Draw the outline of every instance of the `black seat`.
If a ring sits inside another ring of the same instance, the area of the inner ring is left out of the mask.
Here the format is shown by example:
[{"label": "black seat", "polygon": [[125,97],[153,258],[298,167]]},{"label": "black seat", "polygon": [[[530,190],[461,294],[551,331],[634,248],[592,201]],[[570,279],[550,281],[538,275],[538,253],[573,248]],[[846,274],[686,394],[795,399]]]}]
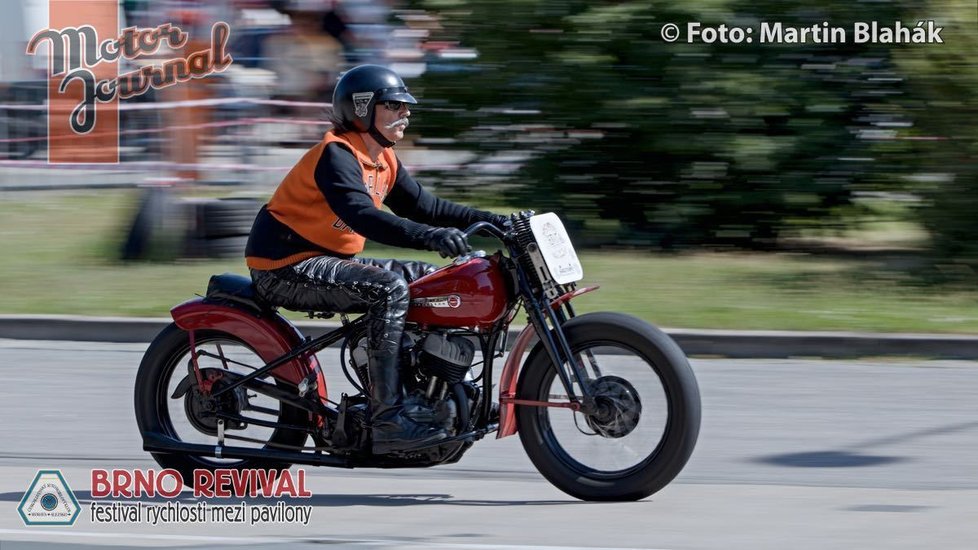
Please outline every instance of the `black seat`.
[{"label": "black seat", "polygon": [[257,297],[251,278],[233,273],[226,273],[218,275],[213,275],[209,281],[206,293],[206,298],[215,301],[231,302],[260,312],[271,309]]},{"label": "black seat", "polygon": [[212,302],[225,303],[229,302],[252,310],[258,314],[267,311],[274,311],[277,306],[293,311],[297,311],[307,314],[311,318],[317,317],[321,319],[329,319],[335,314],[328,311],[311,311],[304,309],[294,309],[285,304],[270,304],[258,297],[255,291],[255,286],[249,277],[232,273],[223,273],[219,275],[211,275],[211,280],[207,282],[207,291],[206,298]]},{"label": "black seat", "polygon": [[252,280],[248,277],[231,273],[226,273],[218,275],[213,275],[209,281],[206,296],[208,300],[216,302],[230,302],[253,310],[258,313],[273,310],[276,306],[295,311],[306,313],[311,318],[317,318],[328,319],[333,317],[335,313],[291,308],[286,304],[270,304],[262,300],[257,295]]}]

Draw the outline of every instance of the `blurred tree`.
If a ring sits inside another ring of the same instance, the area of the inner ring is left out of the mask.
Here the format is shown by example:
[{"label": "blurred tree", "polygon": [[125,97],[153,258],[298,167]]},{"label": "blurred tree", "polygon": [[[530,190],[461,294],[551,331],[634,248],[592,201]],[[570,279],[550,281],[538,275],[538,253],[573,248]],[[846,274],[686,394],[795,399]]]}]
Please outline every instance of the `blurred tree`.
[{"label": "blurred tree", "polygon": [[945,27],[942,34],[945,44],[901,48],[894,53],[911,92],[898,101],[913,120],[913,127],[900,135],[912,143],[914,156],[921,163],[921,172],[914,176],[915,187],[925,200],[920,211],[922,221],[933,237],[933,250],[939,259],[952,260],[964,269],[952,270],[955,276],[965,273],[973,279],[978,269],[978,127],[974,124],[978,119],[978,60],[974,57],[978,49],[978,7],[973,0],[932,0],[921,5],[917,14],[920,19],[935,19],[937,24]]},{"label": "blurred tree", "polygon": [[[703,244],[769,246],[788,226],[835,224],[832,214],[851,203],[853,190],[890,185],[892,160],[874,158],[876,122],[890,118],[887,95],[898,91],[899,79],[880,77],[892,73],[889,45],[852,44],[853,21],[895,21],[908,13],[909,2],[866,3],[834,2],[817,6],[801,1],[692,0],[681,4],[662,0],[625,1],[419,0],[415,3],[441,16],[441,40],[476,50],[477,58],[462,62],[437,61],[418,83],[424,102],[417,118],[423,136],[453,138],[455,147],[479,153],[478,163],[503,157],[519,159],[519,170],[496,178],[509,185],[512,205],[559,212],[584,242],[670,247]],[[846,44],[760,44],[757,30],[762,20],[807,27],[825,21],[848,30]],[[686,22],[755,27],[752,44],[686,43]],[[666,43],[659,37],[662,25],[671,21],[683,29],[679,42]]]}]

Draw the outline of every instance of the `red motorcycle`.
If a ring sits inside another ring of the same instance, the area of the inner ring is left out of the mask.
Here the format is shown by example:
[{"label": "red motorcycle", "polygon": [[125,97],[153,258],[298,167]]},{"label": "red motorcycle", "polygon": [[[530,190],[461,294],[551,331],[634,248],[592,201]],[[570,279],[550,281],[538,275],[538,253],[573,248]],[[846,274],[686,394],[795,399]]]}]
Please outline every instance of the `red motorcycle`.
[{"label": "red motorcycle", "polygon": [[[211,277],[206,295],[176,306],[171,312],[174,321],[156,337],[143,358],[135,383],[135,412],[144,447],[162,467],[177,469],[188,480],[196,468],[286,468],[293,464],[340,467],[424,467],[457,462],[473,443],[496,431],[497,439],[519,433],[524,448],[536,468],[560,490],[584,500],[638,500],[659,491],[681,471],[694,449],[700,425],[700,399],[696,380],[681,349],[662,331],[635,317],[607,312],[576,315],[570,299],[596,289],[575,287],[584,274],[570,240],[557,215],[526,212],[512,216],[512,226],[506,232],[482,221],[466,229],[468,235],[480,233],[497,238],[506,248],[488,256],[478,251],[411,283],[411,301],[402,343],[401,366],[407,411],[418,420],[440,423],[451,435],[433,446],[380,456],[370,453],[366,332],[363,316],[353,321],[342,315],[342,326],[316,338],[307,337],[273,308],[256,299],[250,278],[228,274]],[[331,401],[317,352],[338,343],[340,366],[356,392]],[[529,326],[507,347],[508,328],[522,306],[528,316]],[[492,399],[495,360],[506,357],[498,381],[498,409]],[[319,317],[332,316],[327,312],[306,312]]]}]

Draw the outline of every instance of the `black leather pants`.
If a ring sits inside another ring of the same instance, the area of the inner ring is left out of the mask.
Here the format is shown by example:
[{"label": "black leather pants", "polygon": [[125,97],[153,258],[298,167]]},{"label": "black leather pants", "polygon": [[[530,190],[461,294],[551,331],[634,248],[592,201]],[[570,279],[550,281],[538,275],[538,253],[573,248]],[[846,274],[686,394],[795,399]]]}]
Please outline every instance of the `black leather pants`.
[{"label": "black leather pants", "polygon": [[416,445],[429,445],[448,436],[440,427],[417,424],[405,415],[399,369],[399,347],[409,303],[408,283],[436,269],[434,265],[416,261],[381,260],[366,258],[343,259],[321,255],[287,267],[270,271],[252,270],[252,276],[258,295],[267,302],[292,310],[307,311],[367,312],[368,362],[372,452],[382,454]]},{"label": "black leather pants", "polygon": [[326,256],[319,256],[279,269],[267,271],[252,269],[251,273],[258,295],[267,302],[290,310],[351,313],[367,313],[368,341],[371,352],[381,357],[396,357],[409,303],[408,283],[435,270],[436,266],[425,262],[364,258],[345,259]]}]

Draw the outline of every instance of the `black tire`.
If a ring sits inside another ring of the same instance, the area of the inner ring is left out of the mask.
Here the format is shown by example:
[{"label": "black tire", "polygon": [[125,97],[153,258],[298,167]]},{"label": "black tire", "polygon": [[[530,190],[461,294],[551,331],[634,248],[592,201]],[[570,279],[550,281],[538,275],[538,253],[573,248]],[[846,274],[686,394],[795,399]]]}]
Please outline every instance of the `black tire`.
[{"label": "black tire", "polygon": [[244,257],[248,236],[214,238],[202,241],[205,258],[240,258]]},{"label": "black tire", "polygon": [[203,202],[198,205],[198,217],[199,237],[211,239],[226,237],[247,236],[250,232],[261,204],[253,199],[235,199],[223,199]]},{"label": "black tire", "polygon": [[[174,427],[170,413],[171,405],[183,402],[171,399],[169,384],[174,373],[181,380],[184,375],[184,371],[174,372],[187,366],[182,361],[190,352],[188,333],[171,323],[153,341],[143,358],[136,377],[134,399],[136,419],[140,432],[156,432],[185,441]],[[172,453],[150,453],[162,468],[172,468],[180,472],[188,483],[195,469],[235,468],[286,469],[291,464],[276,461],[249,459],[229,461]],[[303,446],[308,435],[301,431],[275,428],[267,441],[279,445]],[[198,348],[216,341],[235,343],[253,352],[250,347],[236,337],[217,331],[195,331],[195,342]],[[279,402],[278,422],[296,425],[307,425],[309,421],[307,412]],[[228,439],[229,445],[238,445],[237,441]],[[208,437],[202,431],[197,437]]]},{"label": "black tire", "polygon": [[[645,432],[635,432],[649,452],[632,465],[616,469],[603,469],[587,465],[572,456],[559,439],[551,420],[567,423],[567,418],[573,419],[574,425],[586,438],[573,434],[587,445],[622,445],[614,442],[640,427],[655,423],[654,414],[641,409],[648,406],[638,399],[654,396],[643,396],[623,378],[616,376],[603,376],[635,395],[638,412],[633,415],[633,425],[621,433],[601,434],[587,417],[564,408],[529,406],[516,406],[517,424],[521,441],[530,459],[543,476],[565,493],[584,500],[605,501],[628,501],[642,499],[662,489],[677,476],[690,458],[698,436],[700,421],[700,397],[695,377],[682,350],[666,334],[640,319],[618,313],[592,313],[573,318],[562,326],[570,347],[577,354],[585,351],[618,349],[634,355],[630,367],[647,374],[649,380],[657,379],[662,396],[660,409],[664,414],[660,435],[645,439]],[[551,388],[558,386],[565,391],[556,376],[556,371],[542,345],[538,344],[527,359],[519,379],[517,395],[520,400],[551,401]]]},{"label": "black tire", "polygon": [[142,193],[136,215],[134,217],[125,242],[122,249],[122,260],[133,260],[146,259],[151,255],[155,237],[157,241],[162,224],[165,213],[168,191],[161,187],[152,187]]},{"label": "black tire", "polygon": [[249,236],[239,236],[237,237],[226,237],[211,239],[205,239],[195,238],[187,239],[184,244],[183,255],[189,258],[204,258],[208,259],[231,258],[243,258]]}]

